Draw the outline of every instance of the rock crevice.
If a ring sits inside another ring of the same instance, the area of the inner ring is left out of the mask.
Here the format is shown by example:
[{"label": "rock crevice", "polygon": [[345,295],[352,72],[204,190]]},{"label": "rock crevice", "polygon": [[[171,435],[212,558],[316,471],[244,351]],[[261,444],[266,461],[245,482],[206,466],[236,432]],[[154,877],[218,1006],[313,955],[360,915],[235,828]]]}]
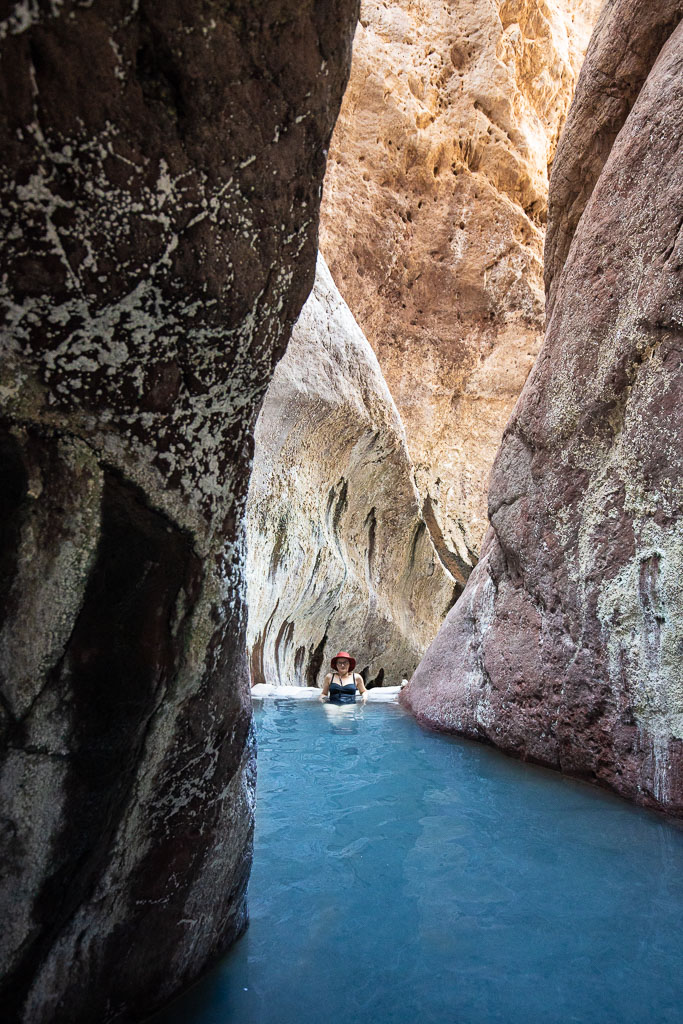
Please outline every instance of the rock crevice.
[{"label": "rock crevice", "polygon": [[246,650],[243,520],[256,415],[271,374],[314,279],[320,194],[326,153],[348,73],[357,6],[350,0],[323,5],[269,4],[257,15],[247,2],[216,5],[101,2],[67,3],[22,6],[0,23],[0,135],[2,362],[0,373],[1,541],[3,616],[0,637],[0,785],[3,807],[0,854],[7,869],[0,887],[2,1004],[17,1021],[55,1024],[141,1018],[192,980],[244,929],[253,815],[254,757]]}]

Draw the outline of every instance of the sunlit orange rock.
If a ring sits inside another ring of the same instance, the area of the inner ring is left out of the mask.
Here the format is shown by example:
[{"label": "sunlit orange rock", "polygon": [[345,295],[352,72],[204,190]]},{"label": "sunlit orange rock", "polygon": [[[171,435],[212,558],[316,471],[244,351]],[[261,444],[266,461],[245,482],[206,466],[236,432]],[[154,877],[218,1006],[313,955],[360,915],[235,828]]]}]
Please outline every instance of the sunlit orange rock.
[{"label": "sunlit orange rock", "polygon": [[336,283],[374,349],[405,426],[419,492],[434,540],[455,571],[469,572],[479,550],[486,523],[486,491],[489,472],[505,424],[538,351],[544,328],[542,254],[547,206],[548,172],[600,0],[512,0],[491,4],[471,0],[385,3],[365,0],[355,41],[351,77],[333,139],[323,198],[320,245]]}]

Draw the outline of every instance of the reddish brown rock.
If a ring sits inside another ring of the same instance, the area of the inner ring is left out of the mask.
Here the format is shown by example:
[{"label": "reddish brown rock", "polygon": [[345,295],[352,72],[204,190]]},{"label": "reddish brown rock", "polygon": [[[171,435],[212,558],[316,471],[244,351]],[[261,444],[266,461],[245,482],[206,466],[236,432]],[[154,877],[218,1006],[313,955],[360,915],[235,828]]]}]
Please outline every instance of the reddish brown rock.
[{"label": "reddish brown rock", "polygon": [[549,221],[544,254],[544,275],[549,315],[560,274],[579,220],[615,141],[663,45],[683,16],[683,0],[606,0],[593,33],[572,104],[558,148],[553,170],[549,202]]},{"label": "reddish brown rock", "polygon": [[[683,814],[683,685],[680,672],[683,626],[683,420],[680,403],[683,369],[683,179],[679,171],[683,131],[683,25],[678,26],[664,45],[611,150],[576,229],[557,287],[544,346],[508,427],[493,470],[489,500],[490,527],[480,563],[405,692],[404,701],[425,723],[490,741],[510,753],[595,780],[640,803]],[[638,14],[617,6],[625,34],[636,38]],[[559,166],[556,180],[567,180]]]},{"label": "reddish brown rock", "polygon": [[242,0],[219,5],[102,0],[94,4],[16,4],[0,24],[0,133],[2,361],[0,376],[0,732],[1,1002],[4,1019],[36,1024],[140,1018],[191,980],[245,928],[254,778],[245,630],[242,521],[250,466],[253,425],[267,382],[314,279],[319,199],[326,149],[344,89],[357,10],[354,0],[304,6],[294,0],[254,7]]}]

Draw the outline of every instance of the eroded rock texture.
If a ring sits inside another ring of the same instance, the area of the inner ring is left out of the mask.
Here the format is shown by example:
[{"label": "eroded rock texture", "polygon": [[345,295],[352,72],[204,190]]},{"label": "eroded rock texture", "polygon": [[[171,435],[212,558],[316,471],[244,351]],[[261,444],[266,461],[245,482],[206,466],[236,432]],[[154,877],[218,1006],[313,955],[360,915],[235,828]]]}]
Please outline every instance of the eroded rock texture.
[{"label": "eroded rock texture", "polygon": [[542,252],[547,206],[548,170],[600,0],[435,0],[363,1],[351,77],[331,147],[321,222],[321,248],[337,285],[376,353],[404,424],[419,491],[435,542],[447,550],[454,571],[469,573],[485,531],[488,475],[507,420],[540,347],[544,326]]},{"label": "eroded rock texture", "polygon": [[191,979],[244,928],[252,821],[253,763],[245,640],[242,521],[255,414],[273,367],[312,284],[324,154],[344,88],[356,11],[353,1],[260,5],[102,1],[97,3],[17,4],[1,23],[2,342],[0,460],[2,630],[0,640],[2,991],[4,1019],[40,1024],[138,1018]]},{"label": "eroded rock texture", "polygon": [[550,317],[560,275],[577,225],[612,147],[664,43],[683,17],[683,0],[605,0],[591,40],[586,62],[558,148],[557,158],[553,170],[548,232],[546,240],[544,273],[547,299],[547,312]]},{"label": "eroded rock texture", "polygon": [[[678,25],[656,56],[639,95],[621,104],[626,118],[599,174],[594,164],[593,115],[587,107],[583,126],[571,115],[573,138],[590,154],[596,183],[575,230],[562,270],[553,264],[554,304],[544,346],[506,432],[492,475],[489,508],[491,526],[480,563],[407,689],[406,702],[419,717],[435,726],[490,740],[509,752],[594,779],[639,802],[683,814],[683,688],[680,675],[683,596],[681,356],[683,345],[683,180],[680,171],[683,124],[683,25]],[[630,58],[642,6],[613,3],[587,58],[576,100],[582,110],[590,83],[600,81],[608,98],[620,88],[619,70]],[[564,194],[571,175],[559,158],[553,177]],[[618,39],[624,48],[623,61],[613,51]],[[572,168],[574,157],[563,144],[562,152]],[[550,237],[561,238],[561,223]]]},{"label": "eroded rock texture", "polygon": [[323,259],[319,257],[315,286],[299,318],[286,353],[275,371],[256,426],[254,466],[248,504],[248,585],[249,635],[253,682],[290,685],[321,685],[331,657],[341,648],[352,651],[369,683],[396,685],[411,674],[454,600],[454,592],[462,589],[440,563],[422,518],[402,425],[372,350],[337,290]]}]

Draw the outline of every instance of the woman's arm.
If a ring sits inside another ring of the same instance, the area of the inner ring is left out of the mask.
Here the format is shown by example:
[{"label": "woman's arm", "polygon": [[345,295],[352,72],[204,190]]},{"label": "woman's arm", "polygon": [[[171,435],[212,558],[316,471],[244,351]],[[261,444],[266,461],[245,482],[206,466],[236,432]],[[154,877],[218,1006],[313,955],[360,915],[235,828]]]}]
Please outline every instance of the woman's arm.
[{"label": "woman's arm", "polygon": [[367,701],[368,692],[365,686],[362,676],[358,674],[355,675],[356,684],[360,694],[363,702]]},{"label": "woman's arm", "polygon": [[322,701],[324,698],[329,696],[329,690],[330,684],[332,677],[332,673],[330,673],[325,676],[320,697],[318,698]]}]

